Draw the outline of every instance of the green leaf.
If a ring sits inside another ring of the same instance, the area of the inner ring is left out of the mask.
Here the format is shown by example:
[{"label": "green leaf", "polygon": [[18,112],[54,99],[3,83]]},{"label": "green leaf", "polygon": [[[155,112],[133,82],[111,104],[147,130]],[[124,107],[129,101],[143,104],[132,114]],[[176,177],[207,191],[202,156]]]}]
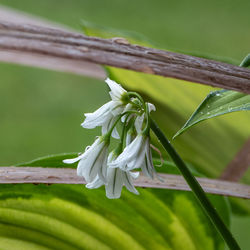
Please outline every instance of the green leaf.
[{"label": "green leaf", "polygon": [[[185,249],[190,250],[201,249],[210,250],[224,249],[224,243],[202,210],[191,192],[154,189],[146,189],[138,188],[141,195],[137,196],[123,189],[121,199],[115,200],[106,199],[104,188],[90,190],[81,185],[45,185],[19,184],[17,185],[0,185],[0,242],[4,242],[6,249],[15,247],[15,242],[23,241],[27,246],[27,250],[29,245],[39,249],[130,249]],[[61,154],[41,158],[27,163],[21,166],[31,166],[49,167],[49,163],[53,163],[53,167],[61,165],[63,159],[76,155],[68,154]],[[226,198],[212,195],[210,198],[225,222],[229,224],[230,209]],[[170,173],[174,171],[174,164],[165,162],[163,168]]]},{"label": "green leaf", "polygon": [[175,134],[174,138],[181,134],[188,129],[198,123],[211,118],[225,114],[238,111],[243,111],[250,110],[250,95],[245,94],[233,91],[225,90],[215,91],[210,93],[204,100],[181,129]]},{"label": "green leaf", "polygon": [[42,167],[58,168],[65,167],[72,168],[76,168],[77,164],[78,163],[71,164],[67,164],[63,163],[63,159],[68,159],[77,157],[78,154],[76,153],[61,153],[63,154],[48,155],[50,156],[41,157],[27,162],[16,164],[17,167],[27,166]]},{"label": "green leaf", "polygon": [[243,60],[241,64],[239,65],[242,67],[249,67],[250,65],[250,54],[248,54]]}]

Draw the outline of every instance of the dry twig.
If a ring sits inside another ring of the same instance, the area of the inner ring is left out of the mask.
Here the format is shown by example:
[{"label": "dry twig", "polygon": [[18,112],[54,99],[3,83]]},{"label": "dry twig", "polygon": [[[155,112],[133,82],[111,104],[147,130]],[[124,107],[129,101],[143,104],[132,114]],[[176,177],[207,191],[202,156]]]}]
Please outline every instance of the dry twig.
[{"label": "dry twig", "polygon": [[[52,184],[58,183],[62,184],[83,184],[85,183],[82,178],[78,177],[75,169],[63,168],[53,168],[31,167],[0,167],[0,184],[30,183],[37,184],[41,183]],[[207,193],[238,197],[250,199],[250,186],[245,185],[236,183],[211,179],[203,178],[196,178]],[[148,178],[141,176],[137,180],[136,179],[134,185],[140,187],[159,188],[166,189],[183,190],[190,191],[189,187],[186,183],[183,177],[178,175],[160,174],[164,182],[162,182],[156,179],[152,180]]]},{"label": "dry twig", "polygon": [[250,94],[250,70],[224,63],[181,54],[124,43],[123,39],[115,39],[111,40],[85,36],[80,34],[36,26],[4,22],[0,22],[0,50],[7,50],[15,52],[20,52],[31,53],[34,55],[47,55],[47,56],[80,61],[85,61],[99,64],[112,66],[136,71],[181,79],[227,89],[248,93]]}]

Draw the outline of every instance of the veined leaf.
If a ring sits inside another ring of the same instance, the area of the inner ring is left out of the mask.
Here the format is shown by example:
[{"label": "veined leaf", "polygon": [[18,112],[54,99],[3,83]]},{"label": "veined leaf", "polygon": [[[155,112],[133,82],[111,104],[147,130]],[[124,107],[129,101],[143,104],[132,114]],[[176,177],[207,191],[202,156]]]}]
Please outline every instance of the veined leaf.
[{"label": "veined leaf", "polygon": [[204,100],[181,129],[177,132],[174,138],[181,134],[188,129],[194,125],[205,120],[218,116],[229,113],[239,111],[250,110],[250,95],[233,91],[225,90],[215,91],[210,93]]},{"label": "veined leaf", "polygon": [[[21,240],[52,249],[165,249],[223,249],[223,243],[191,194],[186,192],[165,191],[152,192],[148,190],[139,189],[140,196],[136,196],[127,192],[123,192],[122,198],[118,200],[108,200],[103,189],[89,190],[79,185],[36,185],[1,185],[0,198],[0,231],[1,239]],[[159,199],[157,192],[161,192],[164,200]],[[224,203],[222,213],[228,212]],[[184,219],[188,213],[189,220]],[[218,202],[223,204],[223,198]]]}]

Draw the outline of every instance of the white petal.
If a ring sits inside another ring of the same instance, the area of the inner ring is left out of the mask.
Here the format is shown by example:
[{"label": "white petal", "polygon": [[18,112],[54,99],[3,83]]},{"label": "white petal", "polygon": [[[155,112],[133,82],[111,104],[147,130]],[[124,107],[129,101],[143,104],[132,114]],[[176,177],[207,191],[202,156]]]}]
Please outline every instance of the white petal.
[{"label": "white petal", "polygon": [[151,151],[149,138],[147,138],[146,143],[146,156],[148,163],[153,170],[154,168],[152,157],[152,153]]},{"label": "white petal", "polygon": [[124,107],[124,106],[120,101],[118,102],[119,101],[114,101],[114,104],[111,110],[111,114],[114,116],[117,116],[123,113]]},{"label": "white petal", "polygon": [[125,147],[125,148],[121,154],[113,161],[108,164],[111,168],[116,168],[118,167],[122,169],[126,166],[128,162],[132,161],[136,158],[139,151],[141,147],[142,139],[143,141],[143,136],[141,135],[137,135],[137,136],[132,142],[132,143]]},{"label": "white petal", "polygon": [[145,152],[143,152],[139,155],[138,156],[135,161],[131,162],[130,161],[127,165],[127,170],[131,170],[139,168],[141,168],[143,165],[145,157]]},{"label": "white petal", "polygon": [[137,117],[134,124],[136,129],[137,133],[140,133],[142,131],[142,127],[145,115],[143,113],[141,116],[137,116]]},{"label": "white petal", "polygon": [[141,172],[131,172],[130,170],[129,174],[130,172],[131,177],[135,179],[139,177],[140,173]]},{"label": "white petal", "polygon": [[109,199],[113,199],[120,198],[121,194],[121,192],[123,184],[122,174],[121,170],[117,168],[115,169],[113,169],[109,168],[108,171],[108,177],[107,175],[108,182],[106,186],[106,195]]},{"label": "white petal", "polygon": [[95,177],[97,173],[98,167],[101,163],[100,162],[99,157],[102,152],[106,146],[105,145],[104,141],[100,142],[100,138],[98,138],[92,146],[84,153],[85,155],[86,156],[82,158],[78,164],[77,171],[77,175],[82,176],[84,177],[87,182],[92,182]]},{"label": "white petal", "polygon": [[128,146],[132,141],[132,132],[130,131],[128,131],[126,135],[126,146]]},{"label": "white petal", "polygon": [[98,175],[93,182],[87,184],[86,187],[87,188],[91,189],[95,189],[100,187],[105,184],[101,181],[102,180],[98,178]]},{"label": "white petal", "polygon": [[139,193],[135,188],[132,182],[131,177],[129,173],[130,172],[123,172],[122,174],[123,182],[126,188],[131,192],[136,193],[134,194],[139,194]]},{"label": "white petal", "polygon": [[[126,112],[132,110],[133,105],[130,103],[128,103],[125,107],[123,111],[124,114]],[[130,114],[122,116],[121,121],[124,122],[127,116],[131,115]]]},{"label": "white petal", "polygon": [[[86,179],[87,182],[92,182],[95,178],[99,172],[103,165],[103,163],[105,156],[105,149],[104,147],[94,162],[94,164],[87,170],[86,171],[86,175],[87,173],[89,178],[90,179]],[[104,177],[102,180],[105,181]],[[87,172],[88,170],[88,173]]]},{"label": "white petal", "polygon": [[145,143],[142,143],[141,147],[137,155],[133,161],[128,162],[127,166],[127,170],[132,170],[137,168],[141,168],[143,164],[145,157],[146,152]]},{"label": "white petal", "polygon": [[142,171],[144,175],[149,177],[153,179],[155,171],[153,164],[151,151],[150,146],[149,138],[147,138],[146,143],[146,152],[145,159],[144,163],[142,167]]},{"label": "white petal", "polygon": [[85,152],[77,157],[72,159],[66,159],[62,161],[67,164],[71,164],[76,162],[87,157],[89,153],[91,153],[93,148],[95,148],[100,142],[100,138],[98,137],[93,144],[89,147],[90,146],[86,147],[86,148]]},{"label": "white petal", "polygon": [[108,159],[107,160],[108,164],[112,162],[114,159],[114,153],[112,150],[108,156]]},{"label": "white petal", "polygon": [[148,107],[149,113],[152,111],[156,111],[156,109],[154,105],[155,104],[149,103],[147,103]]},{"label": "white petal", "polygon": [[114,108],[114,104],[115,105],[113,101],[111,101],[105,104],[93,113],[86,113],[85,115],[86,117],[84,121],[81,125],[82,127],[90,129],[94,128],[98,126],[101,126],[106,123],[113,117],[111,111]]},{"label": "white petal", "polygon": [[120,136],[116,128],[117,127],[115,127],[112,132],[112,134],[111,134],[113,138],[118,139],[120,139]]},{"label": "white petal", "polygon": [[103,155],[100,155],[100,158],[102,158],[102,162],[101,166],[98,170],[98,175],[100,179],[103,183],[106,183],[107,171],[107,164],[108,152],[108,148],[105,148],[103,152]]},{"label": "white petal", "polygon": [[105,81],[108,85],[111,90],[111,93],[110,93],[112,100],[113,98],[116,99],[120,99],[122,94],[126,92],[126,90],[121,87],[122,86],[116,83],[117,82],[110,80],[112,79],[107,78]]},{"label": "white petal", "polygon": [[[103,136],[105,134],[111,129],[115,122],[117,118],[116,117],[112,117],[112,119],[111,119],[106,123],[102,126],[102,132]],[[117,127],[115,127],[112,132],[111,136],[116,139],[120,139],[119,133],[118,132],[116,128]]]},{"label": "white petal", "polygon": [[152,178],[153,178],[153,173],[152,169],[148,163],[147,158],[146,160],[146,156],[143,164],[141,168],[142,169],[142,173],[146,176]]},{"label": "white petal", "polygon": [[82,160],[82,156],[83,154],[75,158],[71,159],[67,159],[63,160],[63,163],[70,164],[74,163],[80,160],[81,158]]}]

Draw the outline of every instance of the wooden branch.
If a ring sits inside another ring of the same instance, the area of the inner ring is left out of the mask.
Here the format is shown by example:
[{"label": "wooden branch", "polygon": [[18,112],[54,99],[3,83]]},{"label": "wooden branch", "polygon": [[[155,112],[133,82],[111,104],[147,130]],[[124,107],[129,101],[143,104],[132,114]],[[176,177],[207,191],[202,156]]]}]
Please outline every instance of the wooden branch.
[{"label": "wooden branch", "polygon": [[237,182],[238,181],[242,178],[244,174],[248,169],[250,165],[250,137],[246,143],[245,143],[241,149],[236,155],[234,159],[229,163],[220,177],[221,180],[233,181]]},{"label": "wooden branch", "polygon": [[35,67],[53,70],[63,72],[67,72],[75,74],[82,75],[104,80],[107,76],[105,70],[99,65],[92,63],[84,61],[77,61],[72,59],[68,59],[45,55],[40,54],[23,52],[19,51],[11,51],[7,50],[1,51],[0,49],[0,61],[10,63],[20,64]]},{"label": "wooden branch", "polygon": [[[87,76],[100,79],[106,79],[106,73],[104,69],[99,65],[83,61],[68,59],[52,56],[33,53],[24,52],[20,51],[16,51],[0,50],[0,61],[11,63],[20,64],[35,67],[43,68],[57,71],[66,72]],[[74,32],[74,30],[66,26],[43,19],[39,17],[4,6],[0,6],[0,22],[2,21],[11,20],[11,22],[20,23],[28,23],[33,25],[37,25],[41,27],[47,27],[51,28],[58,29],[70,32]]]},{"label": "wooden branch", "polygon": [[0,22],[0,50],[18,51],[68,59],[79,61],[85,61],[99,64],[112,66],[136,71],[181,79],[189,81],[242,92],[250,94],[250,69],[243,68],[223,63],[191,56],[138,46],[129,44],[126,40],[121,38],[111,39],[104,39],[92,37],[88,37],[80,34],[36,26],[4,22]]},{"label": "wooden branch", "polygon": [[[76,169],[62,168],[52,168],[30,167],[0,167],[0,184],[30,183],[37,184],[43,183],[48,184],[54,184],[58,183],[69,184],[85,184],[83,178],[76,176]],[[204,178],[196,178],[207,193],[238,197],[250,199],[250,186],[245,185],[241,184]],[[164,181],[162,182],[157,179],[152,180],[143,176],[141,176],[134,182],[135,186],[141,187],[156,188],[169,189],[190,191],[189,187],[182,176],[165,174],[160,174],[160,175]]]}]

